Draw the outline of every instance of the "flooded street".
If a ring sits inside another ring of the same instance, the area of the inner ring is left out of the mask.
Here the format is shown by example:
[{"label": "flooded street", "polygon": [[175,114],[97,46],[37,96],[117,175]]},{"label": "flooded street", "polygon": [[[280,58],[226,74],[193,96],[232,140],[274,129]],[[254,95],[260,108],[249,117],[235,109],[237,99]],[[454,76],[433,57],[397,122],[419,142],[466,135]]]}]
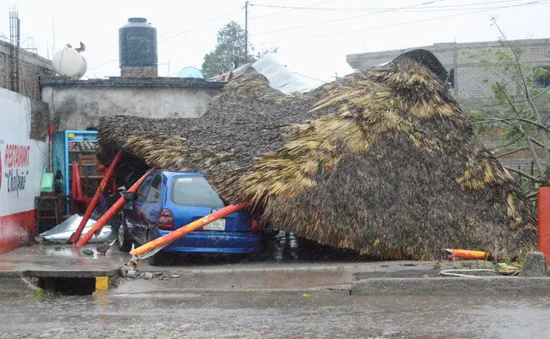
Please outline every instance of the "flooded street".
[{"label": "flooded street", "polygon": [[[353,284],[373,278],[442,278],[438,275],[443,266],[453,268],[454,263],[445,263],[440,267],[431,262],[395,261],[391,262],[374,262],[355,253],[322,246],[291,236],[268,238],[265,252],[251,256],[182,256],[167,265],[151,266],[145,260],[137,265],[140,274],[150,273],[153,278],[122,278],[113,282],[112,288],[84,296],[68,296],[49,292],[44,297],[28,291],[24,294],[0,293],[0,338],[210,338],[214,337],[277,338],[283,337],[328,338],[342,337],[363,338],[545,338],[550,331],[550,298],[547,293],[530,294],[528,289],[518,297],[511,289],[503,293],[484,293],[482,289],[473,291],[433,287],[435,293],[415,294],[414,286],[395,295],[368,295],[351,293]],[[21,264],[16,261],[38,256],[40,267],[48,267],[61,260],[60,268],[81,265],[104,269],[105,263],[119,264],[128,260],[127,255],[112,247],[105,257],[85,257],[64,247],[38,247],[18,250],[3,256],[4,264]],[[391,289],[392,279],[387,279],[385,288]],[[21,284],[21,280],[12,279],[12,284]]]},{"label": "flooded street", "polygon": [[83,297],[0,298],[0,308],[5,311],[0,314],[0,338],[133,338],[230,337],[303,337],[414,338],[438,337],[443,338],[544,338],[550,333],[550,297],[521,298],[513,297],[433,297],[429,296],[405,297],[352,297],[341,292],[318,291],[306,294],[287,292],[276,293],[240,292],[229,293],[119,294],[115,291]]}]

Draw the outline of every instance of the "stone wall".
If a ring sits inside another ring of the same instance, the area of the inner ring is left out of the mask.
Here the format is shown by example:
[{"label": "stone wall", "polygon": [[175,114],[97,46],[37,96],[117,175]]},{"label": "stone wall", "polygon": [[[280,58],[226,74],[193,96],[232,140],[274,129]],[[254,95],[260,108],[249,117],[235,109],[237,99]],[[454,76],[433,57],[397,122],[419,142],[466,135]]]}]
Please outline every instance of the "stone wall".
[{"label": "stone wall", "polygon": [[[19,53],[20,67],[19,77],[20,83],[19,93],[32,99],[41,100],[40,78],[56,76],[50,60],[41,57],[36,54],[20,49]],[[11,84],[12,64],[10,52],[11,45],[0,40],[0,88],[4,88],[13,90]]]}]

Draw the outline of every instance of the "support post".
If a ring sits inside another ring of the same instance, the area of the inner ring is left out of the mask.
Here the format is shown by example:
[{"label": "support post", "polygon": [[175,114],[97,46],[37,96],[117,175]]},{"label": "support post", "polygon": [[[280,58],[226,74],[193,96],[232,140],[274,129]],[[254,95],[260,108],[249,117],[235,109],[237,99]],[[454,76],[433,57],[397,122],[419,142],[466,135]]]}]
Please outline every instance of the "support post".
[{"label": "support post", "polygon": [[92,213],[96,207],[100,199],[100,194],[104,191],[106,186],[114,172],[115,169],[122,155],[122,151],[119,151],[115,156],[112,161],[108,169],[99,186],[96,191],[92,200],[88,206],[84,215],[76,231],[72,235],[70,239],[70,243],[76,243],[80,237],[84,228],[90,217]]},{"label": "support post", "polygon": [[[106,212],[92,227],[77,243],[77,247],[82,247],[91,239],[95,232],[101,230],[104,226],[107,221],[111,218],[125,205],[126,201],[122,195]],[[151,169],[146,173],[135,183],[125,192],[136,192],[139,187],[145,179],[154,169]]]},{"label": "support post", "polygon": [[193,221],[185,226],[178,229],[139,247],[130,252],[133,255],[138,258],[153,250],[164,247],[177,239],[181,238],[187,234],[197,230],[214,221],[222,218],[230,214],[246,208],[247,203],[242,203],[240,204],[227,206],[198,220]]},{"label": "support post", "polygon": [[550,265],[550,187],[542,187],[538,189],[537,198],[538,234],[538,251],[543,253],[545,255],[547,263]]}]

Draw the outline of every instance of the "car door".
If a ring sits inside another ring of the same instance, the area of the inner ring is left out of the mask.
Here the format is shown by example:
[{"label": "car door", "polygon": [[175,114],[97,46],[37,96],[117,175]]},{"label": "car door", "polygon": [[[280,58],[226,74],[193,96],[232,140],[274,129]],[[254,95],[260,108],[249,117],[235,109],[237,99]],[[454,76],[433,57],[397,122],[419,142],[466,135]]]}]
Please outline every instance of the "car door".
[{"label": "car door", "polygon": [[136,200],[130,203],[131,207],[126,213],[127,219],[128,230],[130,234],[136,241],[141,242],[141,236],[143,225],[142,209],[146,199],[154,174],[147,177],[137,190],[138,196]]},{"label": "car door", "polygon": [[158,224],[158,218],[163,206],[166,178],[161,173],[153,174],[151,184],[145,197],[145,201],[141,206],[141,219],[138,236],[141,243],[147,243],[147,233]]}]

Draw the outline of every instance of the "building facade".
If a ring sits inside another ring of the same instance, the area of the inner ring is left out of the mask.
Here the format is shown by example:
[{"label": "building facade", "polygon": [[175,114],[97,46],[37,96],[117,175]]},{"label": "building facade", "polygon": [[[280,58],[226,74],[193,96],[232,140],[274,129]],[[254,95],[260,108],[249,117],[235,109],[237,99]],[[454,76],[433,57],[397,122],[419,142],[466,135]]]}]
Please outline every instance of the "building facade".
[{"label": "building facade", "polygon": [[[449,73],[450,90],[465,111],[480,109],[489,102],[493,100],[491,85],[502,79],[502,75],[479,66],[479,60],[484,59],[491,61],[496,61],[495,51],[509,51],[509,47],[499,40],[489,42],[461,43],[437,43],[430,46],[425,46],[394,50],[347,55],[347,63],[356,70],[366,70],[390,61],[401,54],[414,49],[425,49],[430,51],[438,58]],[[526,39],[509,41],[510,46],[520,55],[521,63],[536,69],[540,67],[550,70],[550,39]],[[527,170],[532,166],[532,160],[529,151],[511,154],[500,160],[507,165],[517,167]],[[489,148],[497,147],[501,140],[499,136],[499,129],[491,129],[481,138],[483,143]],[[548,79],[542,80],[539,87],[547,87],[550,83]],[[538,102],[539,107],[546,113],[546,102]]]},{"label": "building facade", "polygon": [[219,92],[225,83],[217,82],[211,82],[200,79],[166,78],[119,78],[84,80],[69,80],[55,78],[42,80],[42,100],[49,105],[50,118],[57,130],[82,130],[98,128],[101,116],[128,115],[149,118],[197,118],[202,116],[206,111],[211,98]]}]

